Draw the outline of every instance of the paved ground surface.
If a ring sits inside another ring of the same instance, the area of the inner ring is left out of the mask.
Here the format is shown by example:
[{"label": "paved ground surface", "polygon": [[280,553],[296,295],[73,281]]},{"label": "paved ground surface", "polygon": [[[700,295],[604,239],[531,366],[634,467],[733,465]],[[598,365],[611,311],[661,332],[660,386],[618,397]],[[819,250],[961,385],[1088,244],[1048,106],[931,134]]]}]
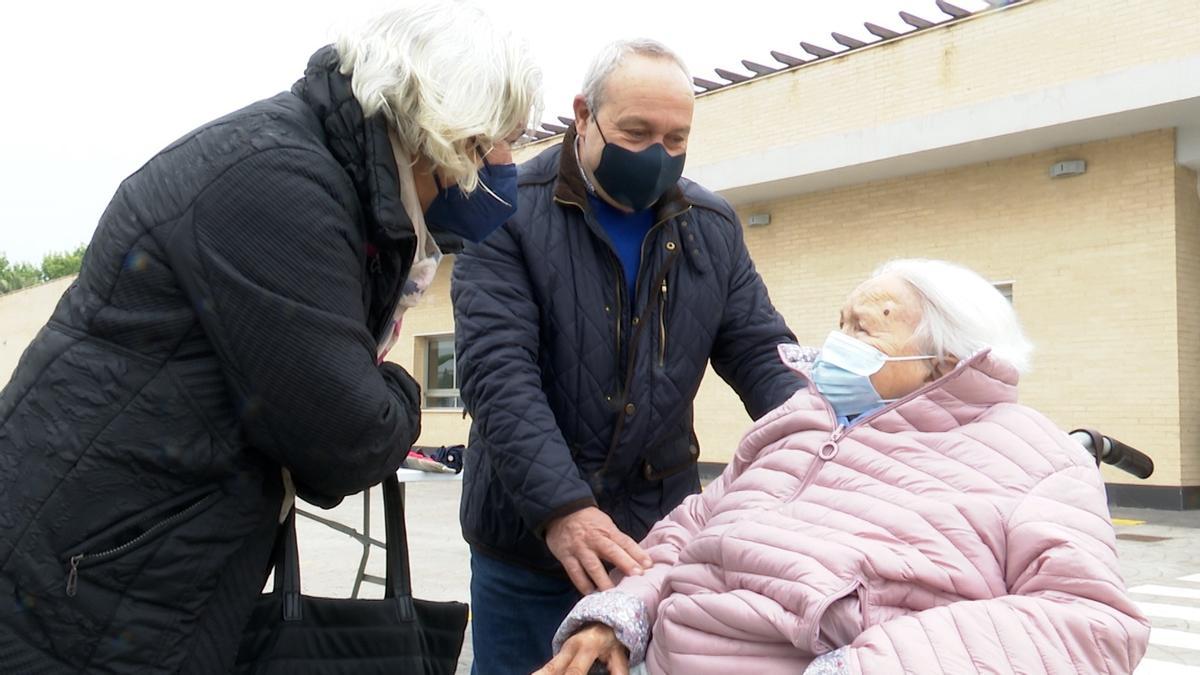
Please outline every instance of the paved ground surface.
[{"label": "paved ground surface", "polygon": [[[1137,675],[1200,675],[1200,512],[1178,513],[1117,508],[1113,513],[1124,575],[1133,595],[1153,622],[1151,647]],[[429,599],[469,601],[468,548],[461,538],[457,516],[461,486],[458,482],[410,483],[407,488],[409,540],[416,596]],[[306,594],[349,597],[362,550],[362,545],[326,526],[303,518],[299,522],[302,579]],[[332,511],[318,513],[341,523],[361,529],[363,517],[361,496],[354,496]],[[372,496],[372,535],[383,539],[382,503],[377,489]],[[375,550],[368,561],[368,573],[383,575],[383,551]],[[471,656],[469,631],[458,670],[461,675],[469,673]],[[362,597],[381,597],[383,587],[365,583]]]},{"label": "paved ground surface", "polygon": [[1151,643],[1148,653],[1136,672],[1140,675],[1200,675],[1200,512],[1168,512],[1114,508],[1113,515],[1118,534],[1118,548],[1125,580],[1133,596],[1152,622]]}]

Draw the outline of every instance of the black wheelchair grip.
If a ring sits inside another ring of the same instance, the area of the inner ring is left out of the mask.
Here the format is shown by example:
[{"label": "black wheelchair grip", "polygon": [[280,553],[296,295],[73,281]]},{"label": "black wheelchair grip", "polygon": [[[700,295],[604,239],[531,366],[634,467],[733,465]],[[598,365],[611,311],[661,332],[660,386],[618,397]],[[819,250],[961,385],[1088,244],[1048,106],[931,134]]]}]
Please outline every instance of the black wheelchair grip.
[{"label": "black wheelchair grip", "polygon": [[1105,436],[1111,444],[1111,449],[1103,461],[1131,474],[1141,479],[1147,479],[1154,472],[1154,462],[1149,456],[1111,437]]}]

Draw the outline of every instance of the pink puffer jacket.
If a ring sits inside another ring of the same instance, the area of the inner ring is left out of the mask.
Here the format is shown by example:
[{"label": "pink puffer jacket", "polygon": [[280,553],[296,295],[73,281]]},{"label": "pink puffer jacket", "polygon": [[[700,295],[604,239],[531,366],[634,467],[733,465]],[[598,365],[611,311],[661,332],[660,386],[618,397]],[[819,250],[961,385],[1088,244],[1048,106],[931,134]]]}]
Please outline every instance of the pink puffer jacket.
[{"label": "pink puffer jacket", "polygon": [[[645,575],[621,580],[616,590],[641,599],[653,629],[645,660],[650,672],[680,674],[801,673],[814,657],[844,645],[846,669],[853,673],[1131,673],[1147,647],[1149,624],[1128,597],[1119,570],[1103,485],[1092,458],[1043,415],[1016,403],[1017,372],[982,352],[930,386],[840,429],[827,405],[813,389],[802,391],[752,427],[721,477],[661,520],[641,543],[656,563]],[[784,359],[800,369],[798,347],[783,348]]]}]

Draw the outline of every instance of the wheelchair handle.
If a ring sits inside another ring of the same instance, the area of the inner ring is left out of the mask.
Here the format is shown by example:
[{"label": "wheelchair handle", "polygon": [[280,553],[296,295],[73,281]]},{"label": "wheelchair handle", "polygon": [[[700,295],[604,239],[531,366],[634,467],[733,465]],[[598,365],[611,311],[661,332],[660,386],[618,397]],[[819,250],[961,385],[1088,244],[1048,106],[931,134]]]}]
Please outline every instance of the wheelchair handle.
[{"label": "wheelchair handle", "polygon": [[1141,479],[1145,479],[1152,475],[1155,466],[1152,458],[1132,447],[1118,440],[1092,429],[1075,429],[1068,434],[1096,457],[1097,465],[1102,462],[1116,467]]}]

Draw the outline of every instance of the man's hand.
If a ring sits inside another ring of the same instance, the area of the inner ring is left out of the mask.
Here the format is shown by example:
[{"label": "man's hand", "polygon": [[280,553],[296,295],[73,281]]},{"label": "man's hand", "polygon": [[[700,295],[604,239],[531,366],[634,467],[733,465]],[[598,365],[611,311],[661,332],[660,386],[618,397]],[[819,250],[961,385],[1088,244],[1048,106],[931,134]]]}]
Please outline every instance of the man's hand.
[{"label": "man's hand", "polygon": [[566,640],[558,654],[540,670],[536,671],[533,675],[582,675],[588,672],[594,662],[599,661],[606,664],[610,675],[628,675],[628,652],[616,637],[614,631],[609,626],[601,624],[592,624],[582,629]]},{"label": "man's hand", "polygon": [[602,561],[609,561],[627,576],[640,575],[643,569],[652,566],[651,558],[633,540],[618,529],[607,514],[594,507],[588,507],[551,521],[546,531],[545,541],[553,555],[560,561],[572,582],[582,595],[586,595],[597,589],[605,590],[613,587]]}]

